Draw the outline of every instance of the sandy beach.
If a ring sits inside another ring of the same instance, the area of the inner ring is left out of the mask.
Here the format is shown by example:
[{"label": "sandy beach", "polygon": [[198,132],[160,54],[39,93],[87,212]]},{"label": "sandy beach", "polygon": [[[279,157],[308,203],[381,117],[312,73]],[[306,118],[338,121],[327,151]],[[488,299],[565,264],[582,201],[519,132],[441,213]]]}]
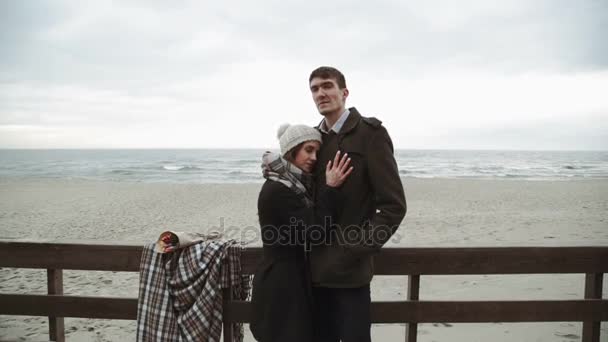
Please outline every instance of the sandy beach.
[{"label": "sandy beach", "polygon": [[[255,233],[258,229],[256,209],[257,197],[261,184],[188,184],[107,182],[39,179],[28,180],[2,179],[0,183],[0,235],[2,239],[110,241],[114,239],[139,244],[152,242],[162,230],[204,231],[220,228],[249,233],[235,235],[257,246],[261,244]],[[608,245],[608,180],[544,181],[498,180],[425,179],[403,178],[408,204],[408,214],[391,245],[398,246],[565,246]],[[502,276],[428,276],[421,279],[421,299],[575,299],[583,297],[583,275]],[[495,324],[423,324],[419,326],[419,341],[537,341],[544,342],[580,340],[581,324],[566,322],[558,323]],[[137,296],[138,274],[104,272],[64,271],[65,294],[86,295]],[[76,319],[66,318],[67,341],[135,341],[135,321]],[[41,341],[48,337],[47,319],[40,317],[0,316],[0,341]],[[2,268],[0,272],[0,293],[46,293],[46,272],[42,270],[10,269]],[[403,277],[376,277],[372,284],[372,300],[394,300],[405,298],[407,279]],[[374,325],[373,332],[374,341],[403,341],[404,325]],[[605,323],[602,327],[602,336],[608,336],[608,327]],[[608,293],[608,281],[604,280],[604,293]],[[254,341],[248,333],[246,341]]]}]

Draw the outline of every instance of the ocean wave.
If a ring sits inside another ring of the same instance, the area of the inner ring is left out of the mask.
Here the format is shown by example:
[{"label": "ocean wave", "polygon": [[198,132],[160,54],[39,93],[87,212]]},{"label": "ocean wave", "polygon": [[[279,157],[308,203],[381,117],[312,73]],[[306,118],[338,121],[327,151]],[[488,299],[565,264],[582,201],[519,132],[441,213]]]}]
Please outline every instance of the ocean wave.
[{"label": "ocean wave", "polygon": [[[103,179],[154,182],[207,182],[224,183],[257,181],[261,179],[260,161],[253,154],[262,154],[262,150],[254,151],[207,150],[153,151],[77,151],[76,155],[71,151],[34,151],[4,152],[0,150],[0,177],[54,177],[58,178],[87,177],[93,179]],[[410,178],[457,178],[549,180],[562,179],[608,179],[608,152],[520,152],[498,151],[491,152],[467,151],[404,151],[396,151],[395,156],[400,176]]]},{"label": "ocean wave", "polygon": [[422,174],[427,175],[425,174],[430,174],[430,172],[422,170],[411,170],[400,168],[399,170],[399,174],[402,175],[417,175]]},{"label": "ocean wave", "polygon": [[252,172],[235,170],[227,173],[230,177],[242,176],[249,177],[260,177],[262,173],[260,172]]},{"label": "ocean wave", "polygon": [[202,168],[196,166],[184,165],[164,165],[163,164],[162,169],[169,171],[195,171],[202,170]]},{"label": "ocean wave", "polygon": [[114,169],[116,170],[111,170],[110,173],[113,174],[126,175],[130,175],[134,174],[134,172],[129,170],[119,169]]},{"label": "ocean wave", "polygon": [[595,166],[583,165],[578,166],[574,165],[565,165],[561,168],[569,170],[587,170],[595,168],[593,167]]}]

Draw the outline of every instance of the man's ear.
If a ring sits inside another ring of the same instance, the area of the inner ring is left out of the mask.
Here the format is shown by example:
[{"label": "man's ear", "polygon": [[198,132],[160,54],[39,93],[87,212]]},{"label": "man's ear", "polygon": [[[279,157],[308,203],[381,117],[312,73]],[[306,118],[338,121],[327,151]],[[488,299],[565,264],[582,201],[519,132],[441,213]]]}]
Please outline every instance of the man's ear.
[{"label": "man's ear", "polygon": [[343,97],[345,101],[346,99],[347,98],[349,94],[349,90],[346,88],[345,88],[341,91],[343,91]]}]

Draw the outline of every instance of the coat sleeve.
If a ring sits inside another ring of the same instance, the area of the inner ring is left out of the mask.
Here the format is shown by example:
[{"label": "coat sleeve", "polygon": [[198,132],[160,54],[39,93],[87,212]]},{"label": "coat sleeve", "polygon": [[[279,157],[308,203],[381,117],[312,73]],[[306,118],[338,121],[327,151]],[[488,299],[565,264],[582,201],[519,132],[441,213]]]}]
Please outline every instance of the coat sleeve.
[{"label": "coat sleeve", "polygon": [[381,125],[375,131],[367,147],[368,168],[369,180],[374,198],[374,210],[370,220],[364,223],[363,230],[365,234],[361,244],[350,245],[346,251],[357,256],[375,253],[390,239],[399,227],[406,213],[407,206],[403,187],[394,156],[393,144],[387,130]]}]

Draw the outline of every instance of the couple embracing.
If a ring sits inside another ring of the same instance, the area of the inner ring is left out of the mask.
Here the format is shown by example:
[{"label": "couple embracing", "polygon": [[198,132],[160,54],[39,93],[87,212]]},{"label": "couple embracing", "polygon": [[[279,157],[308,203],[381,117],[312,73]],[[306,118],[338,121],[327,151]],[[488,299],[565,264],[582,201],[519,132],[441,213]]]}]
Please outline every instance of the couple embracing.
[{"label": "couple embracing", "polygon": [[262,167],[266,180],[258,197],[258,211],[263,243],[263,260],[255,273],[253,282],[251,331],[256,340],[263,342],[367,342],[371,341],[370,284],[374,271],[372,258],[397,230],[406,213],[406,202],[393,151],[392,141],[379,120],[363,116],[354,108],[346,108],[345,102],[349,94],[343,73],[333,67],[320,67],[313,71],[309,78],[310,91],[319,112],[324,118],[316,128],[300,125],[284,125],[279,128],[280,155],[267,152],[263,157]]}]

